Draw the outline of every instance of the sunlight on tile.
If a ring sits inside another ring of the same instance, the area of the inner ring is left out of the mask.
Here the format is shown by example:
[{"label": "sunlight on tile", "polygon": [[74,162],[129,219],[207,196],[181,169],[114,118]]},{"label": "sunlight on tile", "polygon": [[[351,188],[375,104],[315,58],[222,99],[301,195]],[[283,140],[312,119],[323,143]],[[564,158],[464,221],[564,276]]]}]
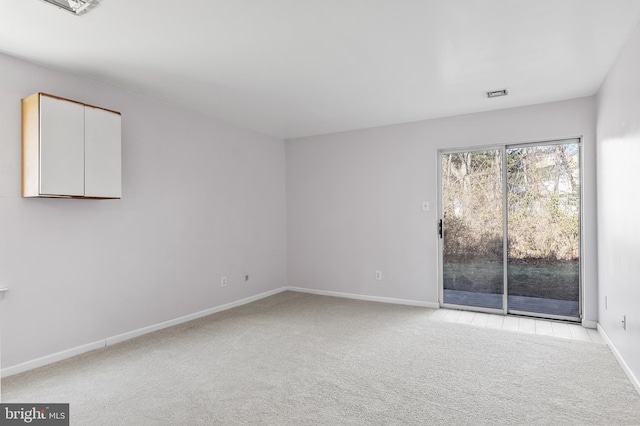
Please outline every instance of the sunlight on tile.
[{"label": "sunlight on tile", "polygon": [[569,339],[573,339],[571,333],[569,329],[569,325],[565,323],[561,323],[553,322],[551,323],[553,332],[555,337],[560,337]]},{"label": "sunlight on tile", "polygon": [[458,319],[461,313],[461,311],[451,310],[449,310],[445,316],[443,318],[444,321],[452,322],[456,322]]},{"label": "sunlight on tile", "polygon": [[460,316],[456,322],[462,324],[471,324],[475,315],[475,313],[470,311],[464,311],[462,312],[461,312]]},{"label": "sunlight on tile", "polygon": [[486,324],[486,328],[501,329],[502,329],[503,326],[504,316],[491,314],[488,319]]},{"label": "sunlight on tile", "polygon": [[603,338],[601,336],[599,332],[595,329],[587,329],[587,331],[589,334],[593,342],[596,343],[605,344],[605,342]]},{"label": "sunlight on tile", "polygon": [[462,310],[448,309],[442,308],[429,313],[429,319],[436,321],[442,321],[494,329],[498,329],[521,333],[536,334],[542,336],[550,336],[567,339],[602,344],[606,344],[600,335],[597,330],[585,328],[578,324],[573,324],[543,319],[492,314]]},{"label": "sunlight on tile", "polygon": [[569,330],[574,340],[579,340],[589,342],[593,341],[592,340],[589,334],[586,330],[586,329],[581,326],[577,325],[569,325]]},{"label": "sunlight on tile", "polygon": [[502,330],[514,331],[518,331],[519,325],[519,318],[515,317],[508,317],[508,316],[504,318]]},{"label": "sunlight on tile", "polygon": [[471,323],[471,325],[482,327],[485,327],[487,323],[489,316],[489,314],[481,313],[476,313]]},{"label": "sunlight on tile", "polygon": [[519,323],[518,331],[526,333],[534,334],[535,332],[535,320],[528,318],[520,318]]},{"label": "sunlight on tile", "polygon": [[549,321],[535,319],[535,330],[536,334],[549,336],[553,336],[553,332],[551,324]]}]

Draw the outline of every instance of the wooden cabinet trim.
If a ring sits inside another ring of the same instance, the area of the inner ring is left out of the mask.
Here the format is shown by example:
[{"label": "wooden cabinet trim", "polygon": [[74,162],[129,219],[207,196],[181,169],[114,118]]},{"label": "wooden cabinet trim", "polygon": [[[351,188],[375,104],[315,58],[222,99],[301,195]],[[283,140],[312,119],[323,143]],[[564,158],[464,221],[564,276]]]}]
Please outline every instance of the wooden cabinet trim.
[{"label": "wooden cabinet trim", "polygon": [[120,115],[121,115],[121,113],[117,111],[111,110],[106,108],[88,104],[81,102],[65,98],[59,96],[53,95],[43,92],[38,92],[38,95],[44,96],[74,103],[82,105],[88,107],[99,109]]},{"label": "wooden cabinet trim", "polygon": [[40,99],[39,94],[34,94],[22,100],[22,193],[23,197],[36,197],[40,195],[39,180],[40,149],[39,138],[40,129],[39,110]]}]

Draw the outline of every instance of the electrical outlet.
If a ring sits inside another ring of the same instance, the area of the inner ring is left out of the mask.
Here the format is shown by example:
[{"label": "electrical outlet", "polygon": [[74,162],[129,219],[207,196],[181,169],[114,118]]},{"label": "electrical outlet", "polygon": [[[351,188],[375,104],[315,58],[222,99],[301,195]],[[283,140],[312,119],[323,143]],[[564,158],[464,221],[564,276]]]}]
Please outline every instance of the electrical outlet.
[{"label": "electrical outlet", "polygon": [[375,279],[378,280],[382,280],[382,275],[381,271],[375,271]]},{"label": "electrical outlet", "polygon": [[623,314],[622,317],[622,322],[621,320],[623,330],[626,330],[626,315]]},{"label": "electrical outlet", "polygon": [[227,278],[228,277],[224,276],[222,277],[221,278],[221,287],[223,287],[227,286]]}]

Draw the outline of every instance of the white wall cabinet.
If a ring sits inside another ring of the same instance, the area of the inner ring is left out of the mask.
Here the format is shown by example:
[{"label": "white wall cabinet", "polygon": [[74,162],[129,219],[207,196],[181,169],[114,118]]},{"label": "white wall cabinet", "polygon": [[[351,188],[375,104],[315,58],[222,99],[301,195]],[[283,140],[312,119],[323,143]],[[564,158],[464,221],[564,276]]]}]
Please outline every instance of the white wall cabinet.
[{"label": "white wall cabinet", "polygon": [[22,100],[22,119],[23,169],[22,192],[23,197],[109,198],[121,198],[121,117],[120,113],[42,93],[37,93]]}]

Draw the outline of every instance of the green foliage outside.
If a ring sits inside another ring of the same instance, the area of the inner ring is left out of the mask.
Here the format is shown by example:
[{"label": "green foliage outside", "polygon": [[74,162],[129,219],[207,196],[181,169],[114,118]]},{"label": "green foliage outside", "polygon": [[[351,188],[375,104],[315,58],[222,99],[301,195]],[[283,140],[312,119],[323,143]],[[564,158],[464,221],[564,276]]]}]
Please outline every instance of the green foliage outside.
[{"label": "green foliage outside", "polygon": [[[507,150],[506,173],[507,177],[508,245],[509,273],[510,293],[547,298],[550,291],[560,299],[577,300],[579,252],[579,148],[577,144],[522,147]],[[503,231],[503,183],[504,175],[501,149],[442,155],[445,280],[445,288],[463,289],[469,291],[502,292]]]}]

